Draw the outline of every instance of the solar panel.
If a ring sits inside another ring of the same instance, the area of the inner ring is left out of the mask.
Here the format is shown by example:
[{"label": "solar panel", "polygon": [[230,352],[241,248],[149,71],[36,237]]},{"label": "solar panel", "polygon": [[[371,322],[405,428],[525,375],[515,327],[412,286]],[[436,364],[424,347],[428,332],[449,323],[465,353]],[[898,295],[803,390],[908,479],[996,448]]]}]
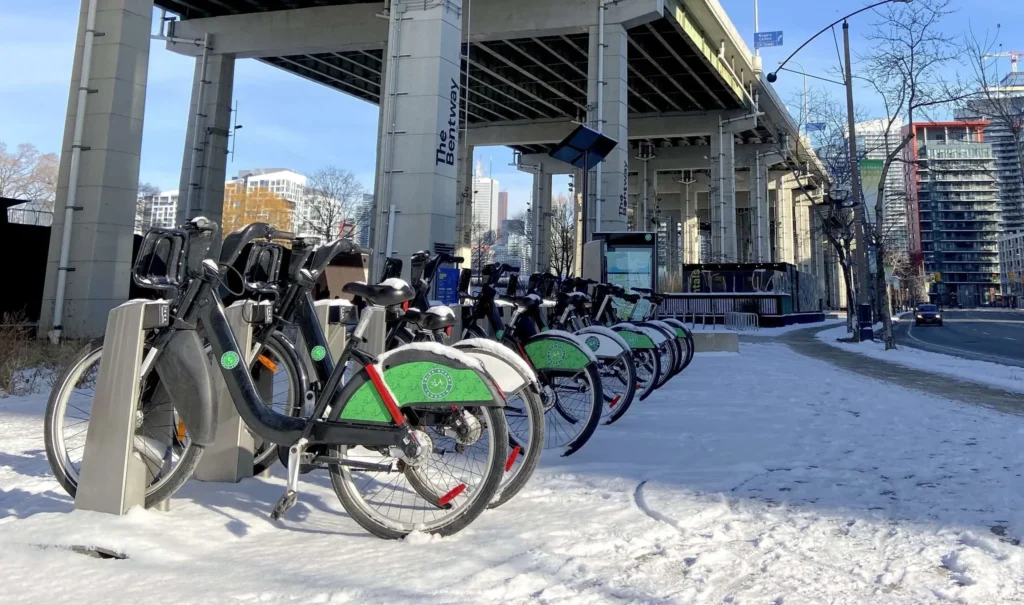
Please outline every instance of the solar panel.
[{"label": "solar panel", "polygon": [[584,169],[593,167],[605,159],[616,146],[616,141],[584,125],[580,125],[564,139],[549,153],[550,157],[560,160],[577,168]]}]

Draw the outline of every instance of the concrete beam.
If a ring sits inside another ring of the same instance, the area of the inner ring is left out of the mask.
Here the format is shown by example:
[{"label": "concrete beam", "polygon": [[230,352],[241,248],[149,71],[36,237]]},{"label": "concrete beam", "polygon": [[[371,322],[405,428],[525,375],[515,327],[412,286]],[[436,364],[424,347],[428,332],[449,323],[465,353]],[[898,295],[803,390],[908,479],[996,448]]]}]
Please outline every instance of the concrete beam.
[{"label": "concrete beam", "polygon": [[[382,49],[388,37],[388,19],[376,16],[385,8],[383,2],[376,2],[253,13],[182,21],[175,23],[171,35],[183,39],[201,38],[208,33],[216,37],[215,53],[233,54],[240,58],[259,58],[303,54]],[[598,10],[593,0],[563,0],[557,3],[546,0],[520,0],[512,4],[501,0],[475,0],[470,11],[463,10],[463,31],[470,32],[470,40],[474,42],[579,33],[585,33],[598,21]],[[632,0],[611,5],[606,15],[606,23],[622,23],[628,28],[661,18],[664,8],[663,0]],[[194,45],[168,42],[168,49],[185,55],[197,55],[202,51]],[[401,6],[402,2],[394,0],[392,12]]]},{"label": "concrete beam", "polygon": [[[681,147],[661,148],[657,149],[655,157],[647,162],[651,170],[677,170],[681,169],[698,170],[706,170],[710,168],[711,146],[685,146]],[[737,171],[752,167],[755,162],[755,155],[768,153],[776,150],[776,146],[772,144],[757,144],[741,145],[737,144],[735,148],[735,162]],[[640,171],[644,163],[634,157],[630,161],[630,171]],[[761,158],[768,166],[779,157],[774,155]]]},{"label": "concrete beam", "polygon": [[[634,114],[629,116],[629,140],[639,140],[657,138],[674,138],[696,136],[707,136],[717,133],[720,115],[724,120],[741,118],[746,112],[725,112],[699,111],[694,112],[669,113],[656,115]],[[577,126],[571,119],[549,119],[551,120],[494,122],[486,124],[471,125],[468,130],[469,144],[479,146],[553,144],[559,142]],[[755,127],[752,119],[732,122],[726,130],[737,132]]]}]

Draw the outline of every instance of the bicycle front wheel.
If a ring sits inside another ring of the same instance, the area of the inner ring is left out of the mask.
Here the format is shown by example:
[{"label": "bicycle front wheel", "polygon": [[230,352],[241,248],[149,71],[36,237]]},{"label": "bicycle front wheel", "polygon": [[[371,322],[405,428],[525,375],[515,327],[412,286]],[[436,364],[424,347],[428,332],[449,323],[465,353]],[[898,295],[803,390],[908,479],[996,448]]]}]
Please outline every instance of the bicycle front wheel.
[{"label": "bicycle front wheel", "polygon": [[[187,428],[176,412],[157,372],[151,370],[143,377],[138,405],[134,446],[146,465],[147,479],[145,506],[152,507],[173,495],[191,476],[203,453],[203,448],[190,439]],[[56,479],[73,499],[76,494],[91,414],[91,408],[103,352],[103,339],[95,339],[84,347],[57,379],[49,397],[44,424],[44,437],[48,462]]]},{"label": "bicycle front wheel", "polygon": [[566,448],[561,455],[568,456],[579,450],[593,435],[600,421],[603,399],[600,376],[595,363],[590,363],[584,369],[574,373],[542,370],[538,372],[538,377],[543,387],[542,399],[544,400],[546,423],[546,449],[557,448]]},{"label": "bicycle front wheel", "polygon": [[[332,485],[346,511],[364,529],[384,539],[399,539],[414,531],[443,535],[455,534],[477,518],[491,502],[501,483],[507,454],[508,434],[501,408],[475,406],[453,406],[434,422],[418,425],[418,438],[430,448],[419,459],[409,462],[396,457],[386,449],[344,445],[331,446],[329,455],[343,463],[329,465]],[[411,414],[422,417],[437,416],[438,412],[427,412],[413,408]],[[457,426],[470,427],[469,431],[453,429]]]}]

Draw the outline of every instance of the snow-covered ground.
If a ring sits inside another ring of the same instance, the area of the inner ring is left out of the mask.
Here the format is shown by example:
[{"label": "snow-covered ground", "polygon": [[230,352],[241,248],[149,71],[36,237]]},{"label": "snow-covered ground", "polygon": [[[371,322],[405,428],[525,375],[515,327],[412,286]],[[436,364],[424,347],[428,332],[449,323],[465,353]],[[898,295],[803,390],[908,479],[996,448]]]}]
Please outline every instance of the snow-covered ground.
[{"label": "snow-covered ground", "polygon": [[[71,503],[48,475],[41,434],[42,397],[0,401],[0,603],[386,603],[777,603],[781,604],[954,602],[988,604],[1024,602],[1024,478],[1023,419],[892,388],[799,356],[780,344],[744,345],[739,355],[698,355],[688,370],[612,426],[602,426],[591,442],[572,458],[549,457],[523,492],[501,509],[487,512],[465,531],[443,540],[419,534],[401,542],[384,542],[365,533],[342,512],[323,474],[306,475],[299,503],[282,524],[266,517],[283,488],[282,473],[229,485],[189,482],[173,501],[169,513],[137,510],[123,518],[71,511]],[[46,545],[93,544],[128,554],[128,560],[98,560]]]},{"label": "snow-covered ground", "polygon": [[[795,324],[787,326],[771,328],[760,328],[756,330],[738,330],[727,328],[722,325],[709,325],[695,324],[692,329],[698,332],[704,331],[711,332],[732,332],[757,336],[776,336],[785,334],[797,330],[841,324],[845,325],[847,319],[842,318],[838,319],[827,319],[821,322],[806,324]],[[686,324],[689,328],[691,324]]]},{"label": "snow-covered ground", "polygon": [[963,380],[975,382],[1016,392],[1024,392],[1024,368],[961,358],[904,346],[895,350],[885,351],[883,342],[854,343],[850,342],[838,342],[837,339],[849,336],[844,326],[818,332],[817,338],[842,349],[908,367],[946,375]]}]

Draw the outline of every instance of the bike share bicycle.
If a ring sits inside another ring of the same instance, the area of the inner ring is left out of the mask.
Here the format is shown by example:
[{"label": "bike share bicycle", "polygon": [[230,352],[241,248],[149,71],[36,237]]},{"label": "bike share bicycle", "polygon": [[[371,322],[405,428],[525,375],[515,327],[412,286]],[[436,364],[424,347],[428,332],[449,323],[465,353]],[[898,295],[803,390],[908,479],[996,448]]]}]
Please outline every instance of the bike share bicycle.
[{"label": "bike share bicycle", "polygon": [[[369,305],[307,418],[276,413],[261,399],[224,312],[218,289],[225,276],[216,262],[204,258],[217,229],[214,223],[198,217],[180,229],[153,229],[146,233],[132,276],[138,284],[166,292],[172,300],[170,323],[147,337],[140,410],[145,410],[154,391],[165,391],[187,430],[195,461],[216,433],[216,419],[211,384],[211,369],[198,331],[204,330],[236,410],[249,429],[265,440],[289,447],[287,488],[271,516],[278,519],[296,502],[300,467],[303,463],[327,466],[341,504],[356,522],[379,537],[399,538],[414,530],[443,534],[455,533],[476,518],[492,500],[500,484],[506,455],[507,431],[499,409],[506,403],[500,390],[478,361],[452,348],[431,343],[400,347],[377,358],[357,349],[374,314],[413,298],[414,292],[406,283],[347,284],[342,291],[365,299]],[[448,488],[438,500],[419,507],[406,499],[413,490],[396,488],[381,496],[390,485],[400,481]],[[60,378],[58,392],[75,386],[80,368],[72,365]],[[347,360],[356,359],[363,365],[344,386],[339,385]],[[170,493],[186,480],[192,469],[184,467]],[[295,237],[285,232],[269,232],[266,239]],[[453,465],[454,457],[468,454],[473,460]],[[349,242],[347,253],[369,252]],[[364,473],[385,476],[363,482]],[[370,488],[368,494],[360,492],[360,484]],[[393,502],[401,492],[401,506]]]},{"label": "bike share bicycle", "polygon": [[[488,325],[496,341],[518,353],[535,370],[542,388],[541,396],[545,410],[545,449],[563,448],[562,456],[571,455],[580,449],[594,433],[600,421],[603,399],[598,360],[589,347],[568,331],[547,330],[542,312],[542,298],[533,292],[521,297],[515,295],[516,279],[511,278],[508,294],[499,296],[496,288],[504,274],[518,274],[519,268],[503,263],[492,263],[483,267],[482,274],[485,281],[476,297],[469,293],[471,271],[464,269],[460,278],[459,295],[468,310],[465,314],[464,338],[488,339],[488,335],[478,323],[482,321]],[[502,319],[499,304],[511,306],[514,310],[507,326]]]},{"label": "bike share bicycle", "polygon": [[[545,436],[544,404],[541,394],[542,388],[533,369],[513,351],[490,340],[479,338],[469,338],[455,342],[453,347],[479,360],[505,393],[506,401],[503,411],[509,434],[509,454],[505,464],[505,471],[499,493],[489,506],[494,508],[508,501],[524,487],[539,463],[544,448]],[[455,315],[448,306],[430,304],[429,295],[438,270],[444,264],[461,264],[464,259],[442,252],[420,251],[413,255],[411,262],[411,281],[417,294],[407,307],[397,306],[388,309],[387,335],[385,343],[387,350],[410,343],[433,342],[444,344],[456,323]],[[388,258],[381,275],[384,280],[396,277],[401,271],[401,259]]]}]

